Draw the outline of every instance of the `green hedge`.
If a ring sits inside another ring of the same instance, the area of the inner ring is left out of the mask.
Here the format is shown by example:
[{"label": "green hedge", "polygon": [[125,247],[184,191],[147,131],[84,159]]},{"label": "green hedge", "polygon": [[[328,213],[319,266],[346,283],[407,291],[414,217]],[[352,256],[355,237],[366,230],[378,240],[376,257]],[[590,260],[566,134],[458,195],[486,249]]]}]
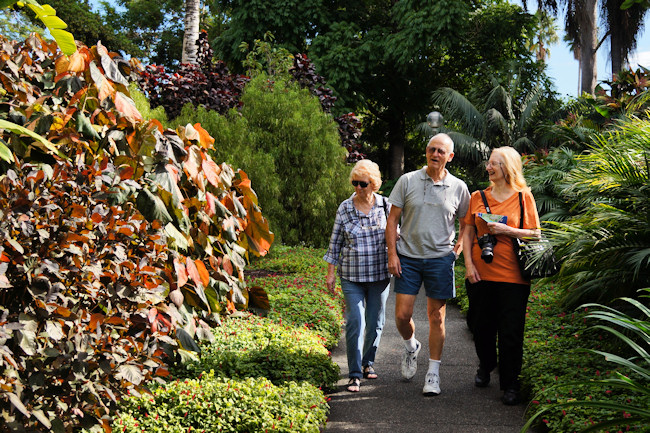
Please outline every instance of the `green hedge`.
[{"label": "green hedge", "polygon": [[153,390],[152,395],[133,396],[122,400],[120,413],[113,423],[113,431],[128,433],[156,433],[219,432],[317,432],[325,425],[328,409],[326,399],[321,391],[308,383],[288,382],[280,386],[275,385],[265,378],[251,378],[240,380],[215,377],[214,373],[210,372],[197,379],[171,382]]},{"label": "green hedge", "polygon": [[323,247],[327,244],[338,205],[354,191],[347,180],[351,167],[346,164],[346,151],[342,146],[336,123],[330,115],[323,112],[318,99],[291,82],[289,76],[273,76],[271,81],[264,73],[247,83],[241,98],[243,105],[239,111],[233,110],[226,116],[187,104],[172,124],[200,123],[214,139],[214,159],[227,162],[247,173],[258,196],[260,206],[279,242],[292,245],[307,245]]},{"label": "green hedge", "polygon": [[175,375],[183,377],[196,377],[205,371],[214,370],[217,376],[234,378],[263,377],[278,385],[290,381],[305,381],[317,387],[331,388],[338,379],[340,371],[338,365],[333,362],[329,352],[324,346],[324,339],[308,329],[279,324],[253,315],[242,317],[228,318],[223,321],[222,326],[213,329],[215,341],[209,344],[202,344],[199,362],[191,362],[173,371]]}]

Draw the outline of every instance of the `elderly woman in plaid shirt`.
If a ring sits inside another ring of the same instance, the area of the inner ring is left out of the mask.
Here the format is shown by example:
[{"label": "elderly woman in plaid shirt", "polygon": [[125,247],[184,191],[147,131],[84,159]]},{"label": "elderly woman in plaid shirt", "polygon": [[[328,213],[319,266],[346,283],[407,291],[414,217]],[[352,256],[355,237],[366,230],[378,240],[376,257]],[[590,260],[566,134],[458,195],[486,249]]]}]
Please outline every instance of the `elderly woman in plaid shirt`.
[{"label": "elderly woman in plaid shirt", "polygon": [[377,379],[377,374],[373,367],[375,356],[385,322],[385,307],[389,292],[389,281],[388,262],[385,238],[385,229],[390,206],[386,198],[376,193],[382,184],[378,165],[370,160],[360,160],[350,173],[350,180],[355,189],[355,194],[341,203],[337,211],[328,250],[323,259],[328,263],[326,282],[328,290],[334,292],[336,279],[335,272],[337,265],[346,304],[346,344],[349,373],[348,391],[357,393],[360,389],[361,377],[368,379]]}]

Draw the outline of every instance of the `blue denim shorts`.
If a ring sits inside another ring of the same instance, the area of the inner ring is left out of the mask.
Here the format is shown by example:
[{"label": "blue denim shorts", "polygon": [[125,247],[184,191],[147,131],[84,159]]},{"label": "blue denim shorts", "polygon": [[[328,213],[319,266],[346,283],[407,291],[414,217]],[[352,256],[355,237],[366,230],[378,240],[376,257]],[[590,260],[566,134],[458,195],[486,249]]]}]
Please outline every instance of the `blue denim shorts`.
[{"label": "blue denim shorts", "polygon": [[435,299],[447,299],[455,297],[455,291],[454,268],[456,257],[453,251],[449,255],[438,258],[424,259],[413,258],[399,255],[401,270],[401,278],[395,278],[395,293],[413,295],[417,295],[423,283],[427,297]]}]

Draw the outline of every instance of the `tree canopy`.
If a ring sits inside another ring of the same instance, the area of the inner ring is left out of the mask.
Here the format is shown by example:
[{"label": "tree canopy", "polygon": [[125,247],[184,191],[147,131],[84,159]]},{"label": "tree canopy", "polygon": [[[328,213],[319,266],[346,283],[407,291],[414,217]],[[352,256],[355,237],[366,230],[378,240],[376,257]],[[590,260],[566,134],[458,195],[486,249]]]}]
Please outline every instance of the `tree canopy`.
[{"label": "tree canopy", "polygon": [[[401,0],[394,2],[383,0],[357,2],[353,5],[324,0],[312,0],[305,2],[272,0],[247,2],[239,1],[226,2],[231,11],[229,26],[215,42],[217,55],[233,65],[242,57],[239,44],[259,38],[268,30],[272,30],[277,42],[292,51],[307,49],[318,70],[335,90],[338,99],[335,111],[355,111],[363,115],[365,129],[374,132],[365,136],[375,150],[371,157],[378,160],[390,161],[390,177],[398,177],[405,169],[404,148],[423,145],[411,154],[420,155],[424,146],[419,139],[409,143],[409,136],[418,122],[433,108],[428,96],[437,88],[447,86],[462,91],[488,81],[489,73],[498,75],[509,70],[508,63],[514,60],[530,64],[534,61],[524,42],[524,36],[535,24],[534,18],[516,6],[503,2],[469,2],[457,0],[447,0],[422,4],[413,0]],[[406,168],[413,168],[416,163],[406,162]],[[538,74],[539,68],[524,68]]]}]

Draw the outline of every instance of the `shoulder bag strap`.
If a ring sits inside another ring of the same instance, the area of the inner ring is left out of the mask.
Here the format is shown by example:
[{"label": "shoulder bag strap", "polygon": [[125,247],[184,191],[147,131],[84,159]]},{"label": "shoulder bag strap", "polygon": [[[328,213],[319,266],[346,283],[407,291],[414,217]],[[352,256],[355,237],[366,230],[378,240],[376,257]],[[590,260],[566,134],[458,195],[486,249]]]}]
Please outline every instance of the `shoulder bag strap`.
[{"label": "shoulder bag strap", "polygon": [[519,195],[520,213],[520,221],[519,228],[522,229],[523,229],[524,212],[524,208],[522,196],[522,192],[519,192],[518,195]]},{"label": "shoulder bag strap", "polygon": [[482,200],[486,209],[487,214],[491,214],[491,211],[487,200],[485,195],[484,190],[480,190],[480,194],[482,198]]}]

